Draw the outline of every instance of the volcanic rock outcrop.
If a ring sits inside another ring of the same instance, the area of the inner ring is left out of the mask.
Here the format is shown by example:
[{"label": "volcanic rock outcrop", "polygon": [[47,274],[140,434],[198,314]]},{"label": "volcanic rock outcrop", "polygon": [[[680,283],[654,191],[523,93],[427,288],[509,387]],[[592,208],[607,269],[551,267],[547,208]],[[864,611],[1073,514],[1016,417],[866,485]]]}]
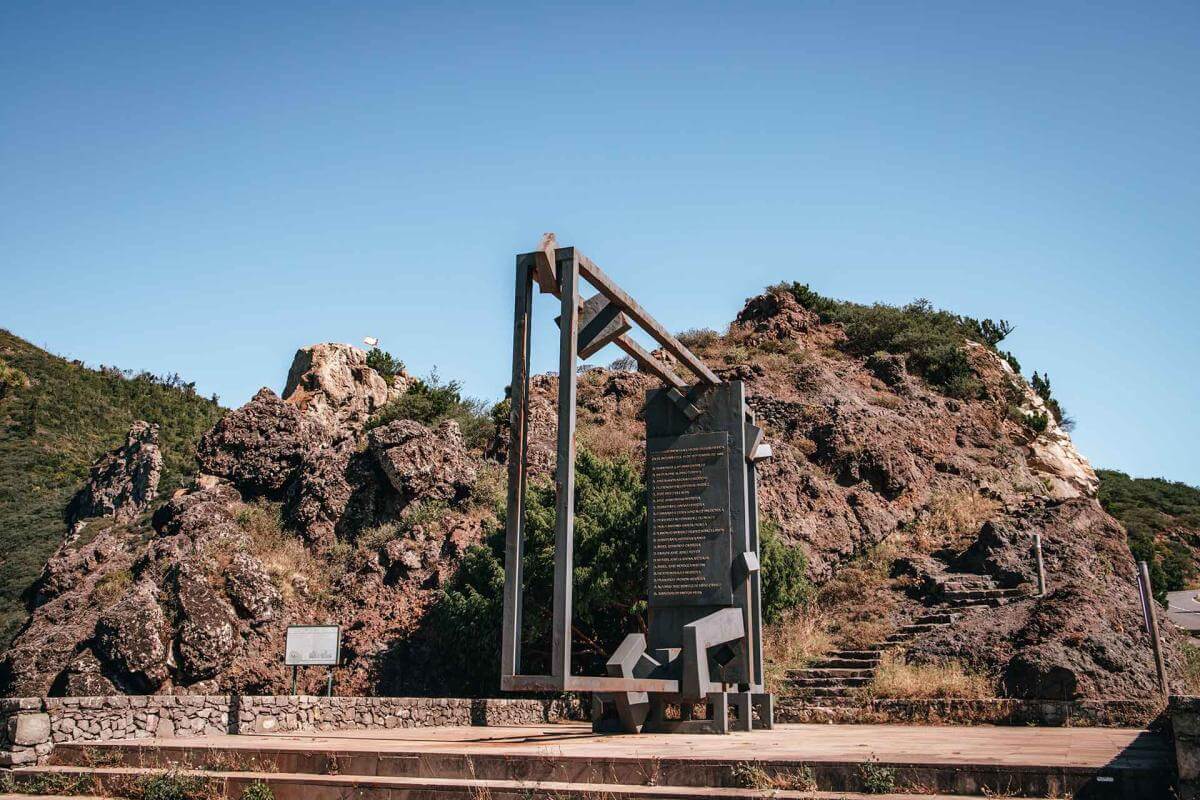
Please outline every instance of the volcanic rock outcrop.
[{"label": "volcanic rock outcrop", "polygon": [[[124,475],[149,475],[151,442],[144,431],[96,466],[85,505],[114,517],[63,543],[36,584],[30,620],[0,661],[0,686],[6,694],[138,692],[285,692],[289,680],[281,656],[287,623],[340,622],[345,663],[337,672],[338,691],[364,693],[416,685],[398,673],[425,668],[395,662],[469,547],[500,526],[493,511],[507,446],[505,425],[481,453],[468,447],[454,421],[431,427],[406,419],[370,427],[372,416],[410,385],[405,374],[388,381],[367,366],[365,353],[345,345],[314,345],[297,353],[282,398],[266,388],[207,432],[196,449],[201,475],[159,508],[148,523],[141,514],[153,492],[106,488],[151,485]],[[982,575],[1006,588],[1031,585],[1031,534],[1041,533],[1051,582],[1048,594],[973,616],[912,643],[913,660],[955,659],[995,677],[997,689],[1017,697],[1152,697],[1153,669],[1123,530],[1094,500],[1096,475],[1052,417],[1040,432],[1021,420],[1046,413],[1043,402],[994,350],[968,343],[963,350],[979,390],[953,398],[930,386],[897,354],[850,355],[843,327],[826,323],[787,292],[775,291],[750,299],[727,333],[691,337],[691,346],[723,377],[740,380],[775,453],[759,474],[761,516],[788,542],[805,550],[810,580],[826,583],[848,562],[888,541],[911,549],[902,565],[916,587],[952,570]],[[641,406],[654,377],[625,369],[587,369],[579,375],[579,445],[599,455],[643,458]],[[529,464],[532,481],[552,479],[557,376],[541,375],[531,378]],[[957,502],[987,510],[986,518],[938,552],[921,551],[906,536]],[[1180,672],[1173,638],[1166,634],[1171,674]]]},{"label": "volcanic rock outcrop", "polygon": [[[365,365],[365,355],[341,345],[318,345],[298,353],[284,399],[265,388],[203,435],[196,452],[203,474],[158,509],[150,522],[128,512],[65,542],[47,564],[37,585],[31,619],[0,662],[0,679],[7,694],[286,692],[287,676],[280,657],[287,623],[338,621],[346,625],[343,648],[349,663],[338,675],[341,692],[368,692],[376,679],[371,654],[417,625],[439,579],[462,550],[481,536],[480,514],[465,512],[477,467],[453,421],[432,430],[412,421],[395,422],[366,434],[366,420],[393,396],[394,387]],[[136,426],[126,446],[100,459],[83,497],[146,497],[106,488],[139,484],[124,475],[140,475],[153,449],[153,428]],[[440,519],[405,525],[406,516],[425,504],[436,504]],[[124,501],[77,506],[109,512],[131,507]]]},{"label": "volcanic rock outcrop", "polygon": [[121,522],[132,520],[148,508],[156,498],[163,465],[163,458],[158,446],[158,427],[140,420],[133,423],[122,446],[103,456],[92,466],[87,484],[74,498],[67,512],[68,520],[74,524],[91,517],[111,517]]}]

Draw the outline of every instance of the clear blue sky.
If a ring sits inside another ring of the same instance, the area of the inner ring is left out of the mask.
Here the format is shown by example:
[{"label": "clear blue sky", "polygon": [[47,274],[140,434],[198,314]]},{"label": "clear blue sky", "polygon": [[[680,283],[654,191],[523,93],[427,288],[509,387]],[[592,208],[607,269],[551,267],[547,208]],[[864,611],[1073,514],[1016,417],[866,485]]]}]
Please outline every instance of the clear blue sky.
[{"label": "clear blue sky", "polygon": [[[375,335],[420,374],[435,365],[479,396],[498,397],[509,375],[513,253],[530,249],[546,229],[583,248],[672,329],[726,325],[747,297],[778,280],[801,280],[830,296],[901,303],[921,296],[961,313],[1010,319],[1018,328],[1008,343],[1027,368],[1049,371],[1056,393],[1078,422],[1075,440],[1096,465],[1200,483],[1200,332],[1200,3],[889,3],[637,4],[160,3],[6,3],[0,6],[0,326],[72,358],[183,375],[236,406],[263,384],[279,390],[296,346]],[[554,366],[543,346],[537,367]]]}]

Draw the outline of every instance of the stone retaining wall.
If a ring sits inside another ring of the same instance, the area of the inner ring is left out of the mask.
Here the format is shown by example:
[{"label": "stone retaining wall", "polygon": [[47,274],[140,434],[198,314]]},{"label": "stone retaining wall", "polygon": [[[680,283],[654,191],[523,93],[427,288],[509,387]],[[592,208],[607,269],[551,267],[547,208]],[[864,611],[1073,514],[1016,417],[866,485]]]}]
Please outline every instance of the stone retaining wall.
[{"label": "stone retaining wall", "polygon": [[319,731],[472,725],[493,726],[538,724],[585,717],[579,702],[563,700],[294,696],[119,696],[54,698],[0,698],[0,767],[32,763],[44,758],[57,743],[133,738],[170,738],[235,733],[258,733],[308,730]]},{"label": "stone retaining wall", "polygon": [[1157,700],[1088,700],[1066,701],[1029,700],[1006,698],[974,699],[876,699],[860,705],[843,707],[813,707],[784,698],[776,702],[776,722],[856,724],[884,724],[889,723],[935,725],[1032,725],[1052,727],[1146,727],[1157,721],[1163,715],[1164,703]]}]

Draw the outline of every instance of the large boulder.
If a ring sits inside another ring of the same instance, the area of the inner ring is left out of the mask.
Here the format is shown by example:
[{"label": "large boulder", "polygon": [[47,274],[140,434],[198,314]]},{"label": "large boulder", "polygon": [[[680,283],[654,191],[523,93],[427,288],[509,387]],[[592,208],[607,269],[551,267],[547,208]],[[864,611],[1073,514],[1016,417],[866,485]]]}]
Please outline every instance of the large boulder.
[{"label": "large boulder", "polygon": [[321,445],[320,429],[293,404],[284,402],[268,388],[263,388],[247,404],[223,417],[212,429],[203,435],[197,448],[197,461],[204,472],[232,481],[242,492],[251,495],[280,496],[291,481],[308,453]]},{"label": "large boulder", "polygon": [[237,642],[237,618],[229,602],[210,585],[205,575],[197,568],[186,562],[177,566],[175,586],[177,592],[181,619],[176,640],[182,684],[192,683],[215,676],[226,663]]},{"label": "large boulder", "polygon": [[392,485],[405,499],[424,499],[451,500],[467,492],[476,479],[476,468],[465,448],[463,438],[457,423],[446,419],[433,430],[412,420],[398,420],[370,431],[368,438],[369,446]]},{"label": "large boulder", "polygon": [[122,446],[101,456],[91,467],[88,482],[73,500],[67,512],[69,521],[74,522],[91,517],[112,517],[121,522],[132,520],[144,511],[156,497],[163,464],[163,458],[158,445],[158,426],[140,420],[133,423]]},{"label": "large boulder", "polygon": [[265,566],[261,560],[243,551],[239,551],[232,558],[225,573],[226,593],[238,610],[247,618],[256,623],[266,622],[274,618],[281,603],[280,591],[273,584]]},{"label": "large boulder", "polygon": [[91,650],[85,650],[69,664],[60,677],[63,695],[70,697],[93,696],[107,696],[117,694],[119,689],[103,674],[103,668],[99,660]]},{"label": "large boulder", "polygon": [[346,344],[324,343],[302,348],[296,352],[282,397],[317,422],[334,441],[346,438],[362,428],[370,416],[407,389],[412,380],[404,373],[386,379],[367,365],[367,354],[360,349]]},{"label": "large boulder", "polygon": [[127,596],[110,607],[98,620],[95,633],[95,652],[110,673],[118,674],[123,690],[137,692],[153,691],[169,677],[169,646],[165,635],[169,627],[166,617],[156,599],[154,587],[140,583]]}]

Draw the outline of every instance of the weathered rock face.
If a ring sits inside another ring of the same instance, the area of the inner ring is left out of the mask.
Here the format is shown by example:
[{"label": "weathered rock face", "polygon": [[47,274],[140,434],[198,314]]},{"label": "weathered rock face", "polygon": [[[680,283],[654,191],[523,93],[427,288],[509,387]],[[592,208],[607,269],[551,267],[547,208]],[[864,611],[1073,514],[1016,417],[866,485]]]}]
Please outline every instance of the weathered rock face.
[{"label": "weathered rock face", "polygon": [[131,427],[124,445],[103,456],[92,466],[87,484],[74,498],[67,513],[68,518],[73,524],[88,517],[111,517],[121,522],[129,521],[147,509],[156,497],[164,459],[158,446],[158,426],[142,421],[135,421]]},{"label": "weathered rock face", "polygon": [[285,403],[269,389],[263,387],[248,404],[225,416],[216,426],[202,437],[197,449],[197,459],[204,472],[232,481],[239,490],[252,496],[279,496],[293,479],[308,453],[320,445],[321,433],[320,429],[293,404]]},{"label": "weathered rock face", "polygon": [[407,389],[412,380],[405,374],[396,375],[390,383],[368,366],[366,352],[346,344],[324,343],[302,348],[296,352],[282,397],[321,425],[330,438],[336,439],[350,434],[364,425],[370,416]]},{"label": "weathered rock face", "polygon": [[[1055,699],[1149,697],[1157,691],[1156,674],[1149,637],[1146,633],[1132,564],[1121,527],[1088,498],[1077,498],[1067,501],[1035,500],[1000,519],[986,523],[977,539],[959,555],[953,565],[960,570],[992,575],[1011,587],[1035,580],[1028,548],[1034,532],[1041,534],[1048,578],[1047,595],[1033,601],[1013,604],[975,614],[920,641],[909,657],[921,662],[952,658],[999,677],[1004,692],[1011,697]],[[1173,644],[1173,631],[1163,628],[1169,672],[1178,675],[1182,667]]]},{"label": "weathered rock face", "polygon": [[159,687],[169,676],[167,635],[168,627],[165,614],[159,605],[152,585],[145,584],[138,587],[100,616],[95,629],[95,652],[101,661],[108,663],[121,678],[122,688],[137,693],[148,693]]},{"label": "weathered rock face", "polygon": [[[190,489],[179,491],[147,520],[92,522],[87,535],[67,540],[45,566],[30,623],[0,660],[0,689],[9,694],[287,692],[289,676],[281,658],[287,623],[342,622],[346,666],[338,672],[339,691],[369,693],[383,681],[380,662],[390,643],[414,630],[462,551],[482,538],[482,514],[465,507],[479,462],[467,452],[456,424],[446,423],[433,430],[414,422],[395,423],[364,435],[365,415],[387,400],[387,392],[376,392],[380,378],[343,347],[306,348],[304,369],[295,370],[287,402],[265,389],[202,437],[197,456],[203,471]],[[436,500],[440,519],[405,523],[406,509]]]},{"label": "weathered rock face", "polygon": [[444,421],[434,431],[412,420],[398,420],[370,431],[368,438],[369,445],[395,490],[407,498],[422,497],[439,500],[449,500],[464,493],[475,481],[476,469],[466,451],[458,424],[451,420]]}]

